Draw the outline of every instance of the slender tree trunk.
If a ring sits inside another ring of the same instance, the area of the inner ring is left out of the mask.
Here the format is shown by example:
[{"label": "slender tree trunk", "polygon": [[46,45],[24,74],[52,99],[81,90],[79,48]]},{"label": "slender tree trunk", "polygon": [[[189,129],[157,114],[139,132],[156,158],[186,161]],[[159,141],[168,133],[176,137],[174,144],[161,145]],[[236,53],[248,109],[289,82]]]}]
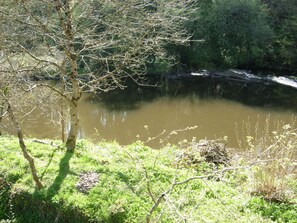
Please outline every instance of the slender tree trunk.
[{"label": "slender tree trunk", "polygon": [[[4,104],[3,102],[0,106],[0,126],[1,126],[2,121],[5,110],[4,112]],[[2,134],[2,132],[0,128],[0,137]]]},{"label": "slender tree trunk", "polygon": [[64,34],[66,38],[66,42],[64,47],[64,51],[69,61],[71,71],[67,75],[71,82],[72,86],[72,95],[70,103],[70,129],[66,143],[67,150],[73,152],[75,149],[78,132],[79,119],[78,116],[78,102],[81,96],[81,92],[78,79],[78,73],[77,56],[74,45],[74,32],[72,24],[73,20],[72,15],[72,11],[70,6],[71,1],[69,0],[61,1],[55,0],[56,10],[58,14],[60,22],[61,27],[63,28]]},{"label": "slender tree trunk", "polygon": [[[8,87],[7,89],[4,84],[4,87],[1,85],[0,84],[1,90],[1,94],[4,100],[2,102],[1,100],[0,109],[0,125],[1,125],[3,118],[6,112],[7,112],[7,108],[5,108],[5,96],[8,92]],[[2,134],[2,132],[0,128],[0,137]]]},{"label": "slender tree trunk", "polygon": [[25,158],[29,163],[32,175],[37,188],[38,188],[39,191],[43,186],[37,174],[36,168],[34,162],[34,160],[30,155],[27,150],[27,148],[25,144],[22,131],[18,122],[17,121],[13,111],[11,108],[10,104],[8,104],[7,112],[13,124],[16,128],[19,141],[19,144],[23,153],[23,155]]},{"label": "slender tree trunk", "polygon": [[[61,138],[63,143],[65,143],[65,114],[64,110],[65,108],[64,103],[64,99],[61,95],[60,102],[60,110],[61,108],[60,112],[61,120],[60,122],[61,126]],[[62,78],[62,84],[61,91],[62,95],[64,95],[65,87],[65,81],[63,77]]]},{"label": "slender tree trunk", "polygon": [[79,123],[78,110],[78,101],[80,97],[75,97],[73,96],[70,103],[70,129],[66,143],[67,150],[73,152],[74,152],[75,149],[78,132]]},{"label": "slender tree trunk", "polygon": [[72,84],[72,97],[70,103],[70,129],[66,143],[67,150],[73,152],[74,152],[75,149],[78,132],[79,123],[78,110],[78,101],[80,100],[81,94],[81,90],[79,85],[78,76],[76,57],[72,56],[70,62],[71,60],[71,71],[72,69],[71,75],[68,76],[70,77]]},{"label": "slender tree trunk", "polygon": [[64,118],[65,120],[64,108],[63,103],[63,99],[61,99],[61,114],[60,112],[61,118],[61,122],[60,120],[61,128],[61,139],[64,144],[65,141],[65,122]]}]

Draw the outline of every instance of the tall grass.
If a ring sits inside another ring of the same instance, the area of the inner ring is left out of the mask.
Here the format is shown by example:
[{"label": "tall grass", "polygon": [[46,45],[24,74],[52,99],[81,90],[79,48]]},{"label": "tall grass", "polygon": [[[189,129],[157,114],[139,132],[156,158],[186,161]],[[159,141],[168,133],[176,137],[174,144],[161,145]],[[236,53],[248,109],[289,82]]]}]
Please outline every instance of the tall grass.
[{"label": "tall grass", "polygon": [[254,130],[250,122],[246,122],[242,127],[243,134],[246,134],[245,141],[238,139],[239,146],[244,150],[244,154],[249,163],[252,164],[253,168],[251,168],[250,178],[251,193],[263,196],[265,199],[275,201],[286,201],[286,200],[296,196],[297,189],[293,182],[297,180],[297,129],[294,128],[296,120],[292,118],[292,122],[289,124],[284,124],[283,122],[271,123],[270,117],[268,116],[265,121],[264,127],[262,131],[259,130],[259,122],[255,123]]}]

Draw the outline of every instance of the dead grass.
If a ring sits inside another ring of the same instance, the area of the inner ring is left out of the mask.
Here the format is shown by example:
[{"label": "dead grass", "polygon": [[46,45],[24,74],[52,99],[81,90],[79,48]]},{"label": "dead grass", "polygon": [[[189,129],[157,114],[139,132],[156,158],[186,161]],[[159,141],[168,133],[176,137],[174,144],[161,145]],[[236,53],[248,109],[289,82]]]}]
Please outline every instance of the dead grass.
[{"label": "dead grass", "polygon": [[296,197],[296,188],[293,188],[292,183],[297,180],[297,130],[288,124],[281,127],[278,124],[276,130],[270,132],[269,123],[269,117],[265,124],[265,129],[260,135],[256,127],[254,136],[248,135],[245,142],[245,155],[248,161],[256,165],[254,165],[250,174],[250,183],[251,193],[262,196],[267,200],[276,201],[280,201],[282,202]]}]

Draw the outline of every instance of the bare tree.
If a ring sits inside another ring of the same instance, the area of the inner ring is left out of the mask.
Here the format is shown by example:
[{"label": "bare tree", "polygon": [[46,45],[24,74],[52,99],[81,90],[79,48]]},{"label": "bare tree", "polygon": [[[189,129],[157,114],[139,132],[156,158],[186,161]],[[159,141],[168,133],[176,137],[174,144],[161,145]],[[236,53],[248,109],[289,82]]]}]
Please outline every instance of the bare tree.
[{"label": "bare tree", "polygon": [[50,77],[57,76],[66,83],[62,88],[58,85],[47,86],[68,101],[70,116],[70,129],[66,143],[67,150],[74,151],[77,139],[79,119],[78,114],[78,103],[82,92],[110,91],[118,87],[124,88],[126,79],[131,78],[137,83],[142,83],[147,63],[157,58],[163,58],[168,57],[163,47],[168,43],[175,43],[182,44],[189,41],[189,36],[183,28],[184,22],[188,20],[193,10],[193,1],[167,0],[129,0],[125,1],[95,0],[40,0],[24,1],[19,0],[11,2],[3,1],[0,6],[0,12],[7,23],[3,25],[5,47],[8,54],[14,54],[16,60],[24,57],[28,68],[23,78],[27,78],[29,74],[46,76]]},{"label": "bare tree", "polygon": [[43,186],[37,174],[37,169],[36,171],[35,163],[33,158],[28,151],[25,143],[24,138],[23,132],[16,116],[13,110],[12,106],[10,102],[10,95],[11,95],[9,83],[7,83],[7,78],[6,80],[4,75],[0,75],[1,79],[0,88],[0,100],[1,104],[0,111],[0,121],[2,121],[2,118],[6,115],[8,116],[11,121],[12,124],[14,129],[16,130],[17,136],[19,140],[19,144],[23,154],[24,158],[28,161],[33,179],[38,190],[39,189],[40,190]]}]

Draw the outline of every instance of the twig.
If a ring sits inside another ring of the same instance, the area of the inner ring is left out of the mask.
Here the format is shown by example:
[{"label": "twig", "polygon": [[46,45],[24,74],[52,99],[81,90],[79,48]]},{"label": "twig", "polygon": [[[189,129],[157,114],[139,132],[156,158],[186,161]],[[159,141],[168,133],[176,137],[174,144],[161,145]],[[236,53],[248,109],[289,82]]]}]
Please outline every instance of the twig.
[{"label": "twig", "polygon": [[64,94],[59,90],[50,85],[42,83],[37,85],[45,87],[52,89],[51,90],[57,93],[68,101],[70,101],[70,99]]},{"label": "twig", "polygon": [[161,133],[151,138],[150,136],[145,142],[146,143],[150,142],[160,137],[165,134],[166,130],[163,130]]},{"label": "twig", "polygon": [[146,217],[146,222],[149,223],[150,223],[150,219],[153,213],[162,201],[164,199],[168,196],[175,187],[176,186],[188,183],[189,182],[195,180],[201,180],[207,178],[213,177],[218,174],[223,174],[224,172],[237,170],[240,169],[245,169],[249,168],[257,162],[253,162],[246,166],[231,167],[220,169],[222,170],[215,171],[210,174],[199,176],[197,176],[191,177],[183,181],[177,182],[176,181],[176,176],[174,179],[169,189],[161,194],[157,199],[156,201],[149,211]]},{"label": "twig", "polygon": [[38,143],[46,145],[49,145],[56,148],[59,148],[61,146],[53,144],[52,140],[51,142],[49,142],[45,141],[36,139],[33,139],[32,142]]},{"label": "twig", "polygon": [[[227,207],[227,206],[224,201],[217,196],[216,197],[221,203],[232,217],[235,219],[237,219],[237,218]],[[214,195],[215,193],[209,185],[203,178],[202,180],[204,183],[209,189]]]},{"label": "twig", "polygon": [[4,113],[0,115],[0,118],[3,118],[7,113],[7,111],[4,112]]},{"label": "twig", "polygon": [[152,214],[159,205],[160,204],[162,200],[165,195],[165,193],[162,193],[158,198],[156,202],[151,208],[149,212],[146,217],[146,222],[149,223],[150,223],[150,218]]},{"label": "twig", "polygon": [[186,218],[180,214],[177,208],[169,198],[169,197],[166,193],[165,198],[171,205],[178,216],[186,223],[187,222],[187,218]]},{"label": "twig", "polygon": [[168,190],[160,195],[155,203],[150,210],[146,217],[146,222],[149,223],[150,223],[150,218],[152,214],[159,205],[164,197],[172,191],[176,184],[176,177],[175,177],[171,186]]},{"label": "twig", "polygon": [[[154,197],[151,191],[150,182],[150,181],[147,170],[146,169],[142,162],[141,162],[138,160],[137,159],[138,163],[140,163],[144,171],[146,180],[147,188],[149,195],[154,203],[155,205],[157,202]],[[131,159],[136,163],[136,161],[134,157],[127,151],[126,152]]]}]

